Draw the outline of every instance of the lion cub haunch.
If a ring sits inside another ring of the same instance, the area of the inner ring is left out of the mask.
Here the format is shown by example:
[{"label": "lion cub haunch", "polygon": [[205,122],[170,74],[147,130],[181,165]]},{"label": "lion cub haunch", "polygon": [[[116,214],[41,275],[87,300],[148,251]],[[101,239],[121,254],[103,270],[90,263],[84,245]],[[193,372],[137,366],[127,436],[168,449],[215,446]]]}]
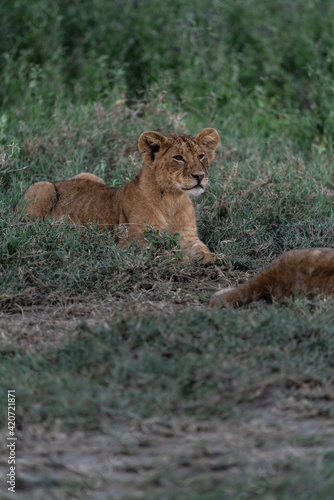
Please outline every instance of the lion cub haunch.
[{"label": "lion cub haunch", "polygon": [[219,306],[224,307],[228,305],[239,306],[247,304],[253,301],[262,299],[273,302],[274,301],[282,302],[287,298],[293,297],[296,292],[313,296],[318,293],[328,296],[334,293],[334,249],[330,248],[314,248],[289,251],[273,261],[271,265],[263,271],[242,285],[234,289],[224,289],[217,292],[210,299],[210,306]]},{"label": "lion cub haunch", "polygon": [[146,223],[159,230],[171,234],[178,233],[181,250],[185,256],[198,259],[204,263],[212,261],[215,256],[198,237],[195,212],[191,197],[204,193],[208,180],[208,169],[219,141],[219,135],[214,128],[205,128],[194,137],[176,133],[165,136],[158,132],[146,131],[139,137],[138,146],[143,159],[143,165],[138,175],[120,188],[113,188],[105,185],[102,179],[92,174],[82,173],[67,180],[54,182],[43,181],[32,184],[24,194],[16,209],[25,209],[25,214],[31,219],[35,217],[42,219],[49,216],[56,219],[65,217],[71,222],[86,225],[91,222],[98,222],[100,229],[114,230],[116,226],[122,226],[118,238],[121,242],[138,237],[138,241],[144,243],[143,234],[146,228]]}]

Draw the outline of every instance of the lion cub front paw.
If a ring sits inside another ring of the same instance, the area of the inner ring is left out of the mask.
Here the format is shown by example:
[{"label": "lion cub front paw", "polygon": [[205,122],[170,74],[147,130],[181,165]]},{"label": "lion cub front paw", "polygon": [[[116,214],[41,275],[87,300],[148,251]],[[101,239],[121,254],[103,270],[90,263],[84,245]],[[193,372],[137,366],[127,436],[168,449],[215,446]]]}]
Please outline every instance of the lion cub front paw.
[{"label": "lion cub front paw", "polygon": [[217,257],[217,255],[213,253],[209,252],[203,252],[198,254],[197,258],[201,264],[207,264],[213,262]]}]

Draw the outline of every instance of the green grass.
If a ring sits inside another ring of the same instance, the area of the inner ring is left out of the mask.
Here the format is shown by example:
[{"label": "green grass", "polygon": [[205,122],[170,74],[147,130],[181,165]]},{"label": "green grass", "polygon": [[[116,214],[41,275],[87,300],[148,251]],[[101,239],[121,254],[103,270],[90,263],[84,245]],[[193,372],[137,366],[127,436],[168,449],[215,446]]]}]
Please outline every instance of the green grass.
[{"label": "green grass", "polygon": [[[212,266],[202,266],[194,262],[185,264],[178,259],[177,236],[159,235],[151,228],[147,228],[148,247],[140,248],[134,243],[123,248],[117,247],[111,234],[92,226],[87,230],[49,221],[25,224],[13,215],[13,207],[30,182],[40,179],[62,179],[86,169],[102,176],[109,185],[119,186],[135,175],[141,164],[136,144],[139,134],[146,129],[157,129],[164,133],[176,130],[194,134],[207,125],[189,112],[174,124],[180,108],[165,98],[153,97],[151,101],[130,106],[124,101],[71,107],[64,113],[55,113],[48,123],[33,117],[20,124],[13,116],[3,129],[11,141],[1,146],[0,289],[0,307],[5,319],[22,312],[37,322],[40,313],[51,308],[63,314],[75,303],[81,303],[87,311],[80,325],[76,322],[64,332],[61,341],[48,340],[48,332],[44,331],[41,341],[28,334],[20,335],[15,324],[5,329],[5,341],[1,349],[1,399],[5,398],[9,383],[15,387],[18,404],[17,423],[23,436],[31,426],[72,434],[76,428],[85,433],[108,433],[119,420],[129,419],[134,422],[159,421],[204,421],[245,422],[260,408],[287,407],[287,415],[305,422],[310,419],[331,421],[334,412],[331,397],[333,385],[333,301],[299,299],[285,306],[256,304],[239,310],[210,310],[207,306],[210,295],[219,286],[235,285],[262,269],[276,256],[289,249],[333,245],[333,170],[330,155],[315,149],[311,157],[296,151],[285,139],[265,141],[260,137],[226,142],[223,138],[210,172],[210,184],[204,195],[196,201],[200,238],[221,258]],[[310,442],[310,451],[283,467],[272,477],[268,471],[264,480],[255,459],[248,464],[250,477],[245,481],[239,465],[226,472],[223,491],[217,478],[205,473],[204,483],[194,482],[194,490],[199,499],[230,498],[284,498],[288,495],[302,499],[305,470],[310,467],[323,486],[315,488],[309,475],[309,498],[328,498],[331,490],[331,463],[325,460],[314,469],[318,454],[325,454],[323,432],[313,428],[312,437],[300,435],[299,443]],[[162,483],[166,498],[189,498],[172,469],[164,473],[155,470],[156,482]],[[74,477],[55,479],[51,472],[54,495],[64,495]],[[101,315],[91,323],[88,303],[100,304]],[[108,300],[113,311],[113,321],[103,318],[103,304]],[[83,495],[95,489],[94,482],[88,486],[83,483]],[[42,489],[48,487],[43,478],[34,478]],[[276,467],[274,458],[269,458],[270,470]]]},{"label": "green grass", "polygon": [[[126,317],[102,327],[90,328],[83,322],[62,348],[45,350],[39,354],[27,355],[20,349],[6,361],[8,347],[4,348],[1,376],[14,380],[17,388],[16,396],[20,402],[20,420],[22,426],[29,423],[56,420],[66,426],[77,426],[98,429],[121,412],[141,418],[190,415],[204,418],[237,416],[258,398],[271,398],[294,397],[301,406],[318,392],[319,396],[312,404],[312,411],[324,412],[328,417],[332,415],[332,404],[326,402],[326,395],[333,383],[334,328],[331,324],[332,314],[320,310],[310,314],[305,306],[286,308],[276,307],[250,311],[187,310],[172,317],[161,314],[137,318]],[[39,402],[37,406],[31,404],[32,398]]]},{"label": "green grass", "polygon": [[17,0],[12,4],[3,2],[0,7],[0,73],[1,77],[0,104],[4,107],[0,119],[0,129],[10,119],[12,110],[20,116],[27,106],[31,117],[43,116],[48,122],[55,109],[64,109],[73,102],[86,104],[98,100],[151,98],[153,94],[167,95],[171,101],[178,102],[182,110],[195,110],[195,116],[214,122],[225,136],[232,134],[244,138],[254,135],[266,139],[274,137],[278,141],[283,136],[304,151],[319,150],[331,151],[333,142],[333,21],[333,4],[328,0],[279,0],[274,3],[255,0],[239,0],[233,3],[213,0],[194,0],[191,5],[183,0],[162,3],[156,0],[108,2],[104,0],[65,2]]},{"label": "green grass", "polygon": [[[0,232],[0,398],[5,401],[9,386],[16,389],[18,425],[25,468],[31,470],[19,480],[18,500],[31,493],[31,498],[85,498],[94,492],[102,498],[131,498],[140,491],[143,498],[212,500],[331,499],[333,490],[332,422],[333,416],[333,300],[297,298],[284,306],[257,303],[240,309],[208,309],[209,296],[218,288],[242,283],[287,249],[334,245],[333,102],[333,4],[325,0],[264,2],[252,0],[233,2],[172,2],[59,2],[19,0],[0,6]],[[147,247],[117,247],[111,234],[93,226],[86,230],[48,221],[26,224],[13,215],[13,208],[31,181],[64,179],[85,170],[94,173],[116,188],[135,176],[142,164],[136,142],[144,130],[195,134],[208,125],[217,128],[222,140],[210,170],[210,183],[203,196],[195,200],[200,238],[220,259],[210,267],[178,260],[177,235],[158,235],[153,228],[147,228]],[[78,431],[83,433],[73,445],[74,451],[83,439],[91,463],[104,464],[108,447],[112,473],[76,474],[50,462],[40,475],[33,458],[48,459],[49,449],[41,451],[41,444],[65,453],[64,434],[71,444]],[[110,441],[97,453],[88,440],[101,436]],[[222,448],[211,464],[210,435]],[[6,405],[1,403],[1,430],[6,437]],[[149,456],[153,465],[141,468]],[[160,435],[159,426],[172,433]],[[188,457],[189,442],[194,448]]]},{"label": "green grass", "polygon": [[[2,235],[0,254],[2,273],[0,292],[10,297],[14,295],[17,304],[23,291],[35,286],[42,303],[44,295],[59,290],[63,293],[87,293],[97,290],[113,290],[119,278],[124,284],[123,291],[130,290],[134,282],[144,279],[144,273],[149,273],[151,280],[156,275],[151,266],[166,278],[173,274],[163,262],[168,256],[160,257],[151,265],[152,253],[148,250],[118,249],[109,233],[99,233],[95,227],[84,233],[65,225],[39,224],[23,224],[13,217],[12,208],[31,181],[46,179],[62,179],[82,171],[90,171],[102,176],[110,185],[119,186],[134,176],[141,166],[136,143],[142,128],[156,128],[166,133],[174,129],[174,116],[169,107],[168,101],[152,100],[150,107],[151,126],[145,114],[140,118],[131,118],[130,109],[123,102],[104,107],[100,104],[71,109],[64,115],[55,115],[49,125],[44,127],[21,125],[21,133],[16,122],[8,126],[13,142],[2,147],[1,219],[0,228]],[[332,163],[327,155],[315,155],[307,161],[301,154],[294,154],[287,144],[264,144],[260,141],[243,141],[226,145],[222,137],[222,145],[217,154],[210,173],[210,185],[203,197],[197,201],[199,231],[202,238],[212,250],[222,255],[223,262],[230,271],[260,269],[285,250],[310,246],[331,246],[333,242]],[[186,120],[180,123],[178,130],[196,133],[205,123],[195,129],[189,115],[189,129]],[[187,272],[195,278],[200,270],[197,265],[187,266]],[[154,241],[155,254],[160,255],[159,243]]]}]

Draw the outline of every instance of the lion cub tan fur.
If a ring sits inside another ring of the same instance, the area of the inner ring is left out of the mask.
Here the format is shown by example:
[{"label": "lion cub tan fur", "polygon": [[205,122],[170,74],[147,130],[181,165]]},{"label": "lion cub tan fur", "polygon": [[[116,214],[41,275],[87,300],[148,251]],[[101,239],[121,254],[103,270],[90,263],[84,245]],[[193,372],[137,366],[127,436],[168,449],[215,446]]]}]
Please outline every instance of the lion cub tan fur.
[{"label": "lion cub tan fur", "polygon": [[330,248],[314,248],[289,251],[273,261],[271,265],[263,271],[242,285],[234,289],[224,289],[217,292],[210,298],[210,306],[219,306],[224,307],[228,305],[239,306],[261,299],[282,302],[287,298],[293,297],[297,293],[307,294],[309,296],[313,296],[318,293],[328,296],[334,292],[334,249]]},{"label": "lion cub tan fur", "polygon": [[91,222],[98,222],[100,229],[114,230],[116,226],[121,225],[123,229],[117,236],[120,242],[138,237],[139,242],[144,243],[143,233],[147,223],[153,227],[169,234],[180,233],[179,241],[181,250],[185,256],[198,259],[204,263],[212,261],[215,256],[198,237],[195,212],[191,197],[203,193],[208,181],[208,168],[219,141],[219,135],[215,129],[206,128],[193,137],[187,135],[175,133],[165,136],[158,132],[146,131],[139,137],[138,146],[143,159],[143,165],[137,177],[119,188],[107,187],[99,177],[88,173],[81,173],[67,180],[54,182],[43,181],[32,184],[24,194],[16,209],[25,209],[25,214],[31,219],[35,217],[42,219],[48,216],[57,219],[65,217],[71,222],[86,225]]}]

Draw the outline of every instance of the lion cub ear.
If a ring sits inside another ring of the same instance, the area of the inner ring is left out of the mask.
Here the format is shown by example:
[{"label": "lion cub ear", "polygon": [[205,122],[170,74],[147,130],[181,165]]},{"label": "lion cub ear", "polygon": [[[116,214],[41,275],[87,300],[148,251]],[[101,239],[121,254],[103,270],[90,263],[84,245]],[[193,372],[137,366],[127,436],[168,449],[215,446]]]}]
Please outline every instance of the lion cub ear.
[{"label": "lion cub ear", "polygon": [[214,151],[218,145],[219,141],[219,135],[217,131],[215,129],[211,128],[205,128],[196,135],[195,138],[198,141],[200,145],[204,147],[208,150],[207,153],[210,160],[214,157]]},{"label": "lion cub ear", "polygon": [[154,162],[155,157],[156,153],[158,153],[163,146],[167,144],[168,140],[167,138],[158,132],[154,131],[149,131],[141,134],[139,138],[138,143],[139,150],[142,155],[144,161]]}]

